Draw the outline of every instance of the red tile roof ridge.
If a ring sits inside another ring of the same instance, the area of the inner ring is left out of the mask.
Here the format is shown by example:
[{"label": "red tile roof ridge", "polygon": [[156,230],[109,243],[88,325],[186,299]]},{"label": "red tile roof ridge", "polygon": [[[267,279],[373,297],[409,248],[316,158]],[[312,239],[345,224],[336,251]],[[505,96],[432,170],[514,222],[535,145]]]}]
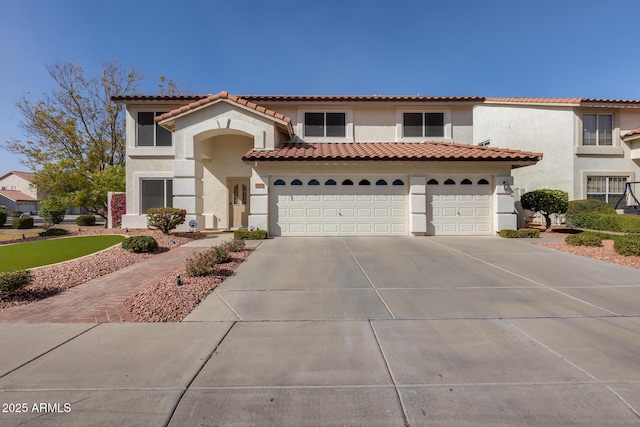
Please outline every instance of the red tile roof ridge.
[{"label": "red tile roof ridge", "polygon": [[639,128],[626,132],[622,137],[623,139],[629,137],[640,135],[640,128]]},{"label": "red tile roof ridge", "polygon": [[432,101],[470,101],[481,102],[485,100],[485,96],[450,96],[440,95],[436,96],[414,95],[315,95],[267,95],[245,94],[240,96],[246,99],[268,102],[311,102],[320,101],[325,102],[329,101],[344,102],[342,101],[353,102],[382,101],[421,101],[425,102]]},{"label": "red tile roof ridge", "polygon": [[226,91],[221,91],[220,93],[203,98],[163,114],[155,118],[156,122],[159,122],[182,114],[189,111],[197,109],[222,99],[225,99],[253,110],[260,112],[260,113],[283,121],[290,125],[292,123],[292,119],[284,115],[260,106],[247,100],[230,94]]}]

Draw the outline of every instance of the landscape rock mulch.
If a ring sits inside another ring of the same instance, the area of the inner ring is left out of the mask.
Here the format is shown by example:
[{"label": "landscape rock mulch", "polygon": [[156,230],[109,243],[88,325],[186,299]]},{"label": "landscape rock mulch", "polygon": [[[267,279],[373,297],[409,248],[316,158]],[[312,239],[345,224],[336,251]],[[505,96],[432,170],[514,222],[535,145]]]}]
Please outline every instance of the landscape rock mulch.
[{"label": "landscape rock mulch", "polygon": [[[0,309],[19,305],[23,305],[49,297],[90,280],[113,272],[153,256],[153,253],[135,253],[125,250],[118,245],[104,251],[78,259],[54,265],[31,269],[35,279],[32,284],[12,295],[4,296],[0,299]],[[149,235],[155,238],[158,243],[160,252],[165,252],[201,237],[200,233],[173,233],[167,236],[156,230],[136,230],[106,229],[99,227],[87,227],[79,231],[73,231],[67,236],[80,236],[106,234],[121,234],[126,236]]]},{"label": "landscape rock mulch", "polygon": [[[125,301],[125,305],[136,322],[180,322],[227,277],[231,275],[236,269],[249,255],[254,248],[246,248],[241,251],[233,253],[230,262],[219,264],[213,275],[202,277],[189,277],[184,269],[165,277],[162,281],[143,290]],[[182,283],[179,287],[176,283],[176,274],[180,275]]]},{"label": "landscape rock mulch", "polygon": [[624,256],[617,253],[614,248],[612,240],[603,240],[603,246],[601,247],[573,246],[563,242],[541,243],[541,245],[547,247],[558,250],[599,260],[618,264],[629,267],[638,268],[640,269],[640,256]]}]

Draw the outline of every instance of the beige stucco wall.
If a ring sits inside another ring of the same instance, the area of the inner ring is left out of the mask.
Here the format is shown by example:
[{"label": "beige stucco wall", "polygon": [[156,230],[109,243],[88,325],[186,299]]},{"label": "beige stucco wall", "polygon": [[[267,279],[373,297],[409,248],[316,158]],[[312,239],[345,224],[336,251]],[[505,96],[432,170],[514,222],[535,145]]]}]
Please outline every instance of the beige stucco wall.
[{"label": "beige stucco wall", "polygon": [[6,177],[0,181],[0,188],[5,187],[6,190],[13,190],[20,191],[34,198],[38,198],[37,190],[31,186],[31,183],[23,178],[14,174],[11,174]]}]

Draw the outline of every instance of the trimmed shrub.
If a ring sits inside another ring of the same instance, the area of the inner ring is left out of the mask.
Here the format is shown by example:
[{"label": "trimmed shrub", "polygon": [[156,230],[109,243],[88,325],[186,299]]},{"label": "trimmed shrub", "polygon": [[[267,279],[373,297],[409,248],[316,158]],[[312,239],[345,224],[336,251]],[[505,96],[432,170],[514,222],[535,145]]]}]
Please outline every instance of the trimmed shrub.
[{"label": "trimmed shrub", "polygon": [[69,232],[65,229],[55,228],[51,228],[39,233],[39,236],[43,237],[52,236],[58,236],[67,235]]},{"label": "trimmed shrub", "polygon": [[602,247],[602,238],[596,233],[585,232],[581,233],[570,235],[565,238],[565,242],[570,245],[575,246],[579,246]]},{"label": "trimmed shrub", "polygon": [[629,233],[640,233],[640,215],[628,214],[623,214],[619,215],[616,215],[616,219],[615,221],[619,230],[619,231]]},{"label": "trimmed shrub", "polygon": [[504,229],[499,231],[499,235],[504,238],[516,238],[518,235],[518,231],[513,229]]},{"label": "trimmed shrub", "polygon": [[210,275],[215,273],[218,264],[229,262],[231,258],[229,251],[225,246],[227,244],[221,244],[203,252],[198,253],[186,260],[185,265],[185,270],[189,276],[200,277]]},{"label": "trimmed shrub", "polygon": [[64,220],[66,209],[51,209],[46,206],[41,206],[40,211],[40,215],[43,219],[45,223],[54,225],[60,223]]},{"label": "trimmed shrub", "polygon": [[28,229],[33,228],[34,224],[34,220],[33,217],[26,217],[22,218],[16,218],[12,220],[12,227],[15,229]]},{"label": "trimmed shrub", "polygon": [[233,239],[222,244],[222,246],[226,248],[228,251],[233,252],[237,252],[242,251],[245,247],[246,245],[244,240],[242,239]]},{"label": "trimmed shrub", "polygon": [[541,189],[528,192],[523,194],[520,199],[521,205],[523,208],[528,210],[541,213],[545,219],[546,229],[549,229],[551,225],[551,214],[562,214],[566,212],[569,206],[568,193],[560,190],[545,189]]},{"label": "trimmed shrub", "polygon": [[11,293],[21,289],[26,286],[32,283],[35,278],[29,270],[10,270],[5,272],[0,273],[0,293]]},{"label": "trimmed shrub", "polygon": [[126,239],[122,242],[122,248],[135,253],[151,252],[158,249],[158,243],[153,237],[149,236],[134,236]]},{"label": "trimmed shrub", "polygon": [[540,230],[532,228],[521,228],[517,230],[517,238],[539,238],[540,236]]},{"label": "trimmed shrub", "polygon": [[169,234],[169,232],[185,222],[186,211],[182,209],[164,207],[162,208],[152,208],[147,211],[147,222],[149,227],[156,228],[163,232],[165,234]]},{"label": "trimmed shrub", "polygon": [[266,239],[268,235],[266,230],[256,230],[250,231],[245,228],[241,228],[234,231],[234,239],[260,240]]},{"label": "trimmed shrub", "polygon": [[7,214],[7,210],[4,208],[0,208],[0,226],[4,226],[5,222],[6,224]]},{"label": "trimmed shrub", "polygon": [[94,226],[96,222],[96,217],[92,215],[81,215],[76,218],[76,224],[79,226]]},{"label": "trimmed shrub", "polygon": [[112,224],[114,228],[119,228],[122,224],[122,217],[126,212],[126,193],[117,193],[112,195],[110,208],[112,216]]},{"label": "trimmed shrub", "polygon": [[595,213],[598,213],[606,215],[611,215],[616,214],[615,210],[607,203],[603,201],[590,199],[585,199],[581,200],[576,200],[569,202],[569,206],[565,216],[566,225],[574,227],[589,228],[583,225],[585,222],[590,221],[585,217],[588,217]]},{"label": "trimmed shrub", "polygon": [[614,248],[616,252],[622,255],[627,256],[640,256],[640,235],[625,235],[614,241]]}]

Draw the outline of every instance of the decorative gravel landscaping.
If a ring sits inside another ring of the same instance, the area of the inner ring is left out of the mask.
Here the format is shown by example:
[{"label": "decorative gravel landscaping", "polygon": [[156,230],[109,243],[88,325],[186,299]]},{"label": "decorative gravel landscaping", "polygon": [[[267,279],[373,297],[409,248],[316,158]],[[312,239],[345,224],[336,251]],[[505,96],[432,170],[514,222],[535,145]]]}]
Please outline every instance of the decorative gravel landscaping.
[{"label": "decorative gravel landscaping", "polygon": [[[253,250],[253,248],[247,248],[239,252],[232,253],[230,262],[218,265],[215,274],[203,277],[189,277],[184,268],[171,275],[166,277],[159,284],[147,288],[125,301],[127,308],[137,322],[180,322],[227,277],[231,275]],[[181,286],[176,285],[176,274],[181,276]]]},{"label": "decorative gravel landscaping", "polygon": [[573,246],[563,242],[551,243],[543,243],[540,245],[558,250],[595,259],[618,264],[629,267],[640,268],[640,257],[636,256],[624,256],[617,253],[614,249],[612,240],[602,240],[603,247]]},{"label": "decorative gravel landscaping", "polygon": [[[152,257],[154,253],[132,253],[117,246],[105,251],[79,259],[51,266],[43,267],[31,270],[35,277],[34,282],[12,296],[5,296],[0,301],[0,309],[13,306],[26,304],[52,296],[70,288],[118,270],[142,260]],[[153,236],[159,244],[159,251],[167,251],[200,237],[199,233],[180,233],[165,235],[158,231],[146,230],[133,230],[128,233],[124,230],[116,229],[106,229],[99,227],[88,227],[80,232],[74,231],[69,235],[94,235],[118,233],[124,236],[147,235]]]}]

